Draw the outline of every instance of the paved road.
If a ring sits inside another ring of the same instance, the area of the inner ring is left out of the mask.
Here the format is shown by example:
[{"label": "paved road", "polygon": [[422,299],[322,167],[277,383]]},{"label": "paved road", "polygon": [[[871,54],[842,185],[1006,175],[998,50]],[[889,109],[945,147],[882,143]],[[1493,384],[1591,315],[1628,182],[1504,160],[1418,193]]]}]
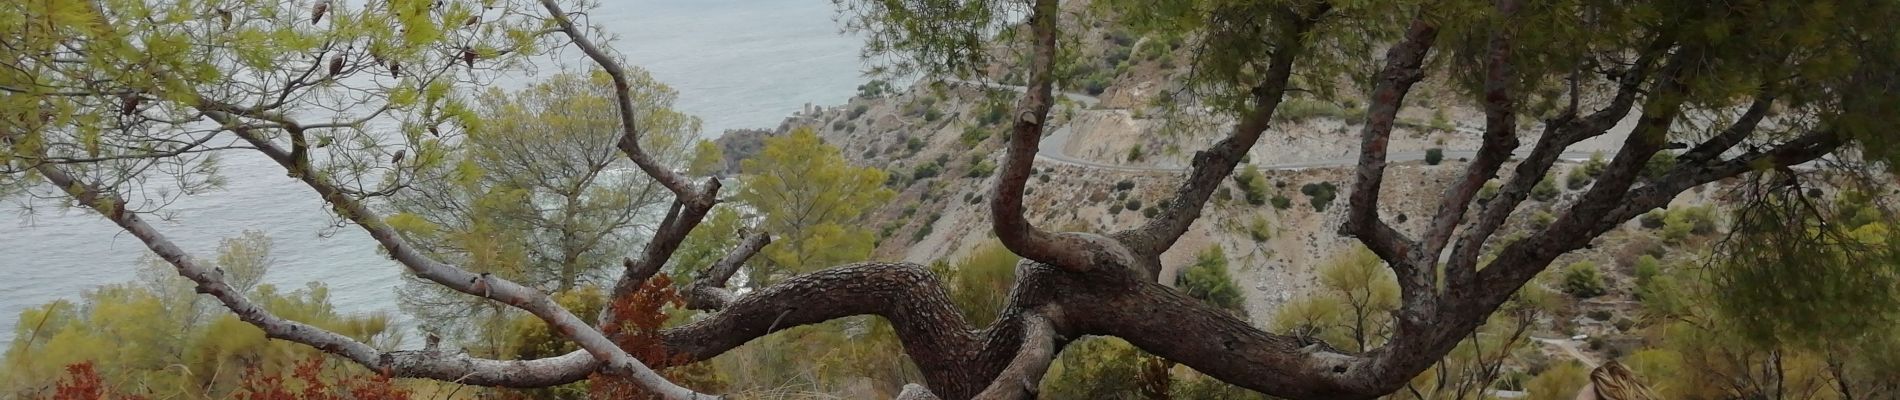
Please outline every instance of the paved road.
[{"label": "paved road", "polygon": [[[1074,137],[1073,124],[1065,124],[1044,138],[1039,145],[1037,160],[1099,169],[1130,172],[1183,172],[1189,169],[1184,166],[1132,165],[1115,164],[1080,158],[1064,153],[1067,143]],[[1358,156],[1357,152],[1342,157],[1269,164],[1246,164],[1262,170],[1291,170],[1358,165]],[[946,83],[968,85],[1008,90],[1020,93],[1026,92],[1026,87],[988,82],[948,79]],[[1425,160],[1427,151],[1397,151],[1388,153],[1387,161],[1393,163]],[[1099,104],[1098,98],[1083,93],[1063,92],[1064,97],[1088,107]],[[1475,158],[1477,151],[1471,150],[1444,150],[1444,158],[1450,160]],[[1560,155],[1560,159],[1574,161],[1588,160],[1596,152],[1567,152]],[[1455,129],[1462,133],[1481,135],[1482,131],[1472,127],[1460,126]],[[1530,155],[1530,147],[1522,146],[1513,153],[1520,158]],[[1080,112],[1102,112],[1107,110],[1084,109]]]}]

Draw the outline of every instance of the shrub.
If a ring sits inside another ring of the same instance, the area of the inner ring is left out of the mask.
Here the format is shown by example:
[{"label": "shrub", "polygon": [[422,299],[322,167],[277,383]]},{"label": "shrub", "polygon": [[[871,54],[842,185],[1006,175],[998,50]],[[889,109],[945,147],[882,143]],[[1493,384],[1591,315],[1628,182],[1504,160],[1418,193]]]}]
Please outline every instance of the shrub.
[{"label": "shrub", "polygon": [[1042,175],[1038,175],[1037,178],[1039,182],[1048,183],[1051,179],[1048,174],[1044,174]]},{"label": "shrub", "polygon": [[1127,156],[1127,161],[1132,162],[1141,162],[1145,157],[1141,146],[1137,145],[1129,148]]},{"label": "shrub", "polygon": [[1254,242],[1263,242],[1271,238],[1271,227],[1264,217],[1255,216],[1247,226],[1247,231]]},{"label": "shrub", "polygon": [[843,130],[847,125],[847,120],[842,120],[835,121],[832,125],[832,129],[835,131],[839,130]]},{"label": "shrub", "polygon": [[1147,218],[1153,218],[1158,215],[1161,209],[1158,207],[1149,207],[1142,210],[1142,214]]},{"label": "shrub", "polygon": [[1612,324],[1619,332],[1629,332],[1635,325],[1635,321],[1626,317],[1624,318],[1619,318]]},{"label": "shrub", "polygon": [[1310,203],[1314,210],[1319,212],[1323,212],[1335,198],[1337,189],[1333,183],[1329,182],[1322,182],[1316,184],[1310,183],[1302,186],[1301,192],[1309,197]]},{"label": "shrub", "polygon": [[989,130],[976,126],[971,126],[965,128],[959,138],[960,142],[966,146],[972,146],[985,141],[993,135]]},{"label": "shrub", "polygon": [[926,237],[932,233],[934,224],[942,217],[941,213],[933,213],[930,217],[925,220],[918,230],[914,232],[911,238],[911,242],[914,243]]},{"label": "shrub", "polygon": [[1487,203],[1498,195],[1500,190],[1500,184],[1495,180],[1488,180],[1481,188],[1476,195],[1477,201],[1481,204]]},{"label": "shrub", "polygon": [[1352,119],[1352,114],[1349,110],[1338,105],[1326,101],[1304,98],[1291,98],[1281,103],[1279,108],[1275,112],[1273,117],[1276,122],[1298,122],[1316,118],[1323,118]]},{"label": "shrub", "polygon": [[1291,202],[1290,198],[1283,195],[1275,194],[1270,200],[1273,207],[1279,210],[1285,210],[1290,208]]},{"label": "shrub", "polygon": [[1126,203],[1126,208],[1130,210],[1139,210],[1143,209],[1143,203],[1138,199],[1129,199]]},{"label": "shrub", "polygon": [[1564,269],[1562,277],[1562,287],[1564,292],[1579,298],[1590,298],[1600,296],[1607,293],[1607,285],[1597,267],[1593,262],[1585,261],[1580,261],[1571,264]]},{"label": "shrub", "polygon": [[1579,169],[1589,177],[1594,178],[1599,177],[1603,171],[1607,166],[1605,159],[1605,155],[1601,152],[1595,152],[1592,157]]},{"label": "shrub", "polygon": [[1659,209],[1657,210],[1651,210],[1640,217],[1639,222],[1642,227],[1650,229],[1659,229],[1663,227],[1665,223],[1665,212]]},{"label": "shrub", "polygon": [[1244,297],[1227,270],[1228,262],[1221,247],[1214,245],[1197,254],[1194,264],[1182,270],[1177,281],[1177,286],[1190,297],[1197,299],[1219,308],[1238,314],[1244,314]]},{"label": "shrub", "polygon": [[1580,168],[1571,170],[1566,176],[1565,183],[1567,188],[1571,190],[1579,190],[1589,185],[1595,179],[1583,169]]},{"label": "shrub", "polygon": [[1122,180],[1115,184],[1114,189],[1120,191],[1124,191],[1132,189],[1136,185],[1130,180]]},{"label": "shrub", "polygon": [[858,105],[853,108],[847,115],[847,119],[855,120],[860,117],[868,111],[869,107],[868,105]]},{"label": "shrub", "polygon": [[912,180],[921,180],[931,178],[937,176],[941,173],[941,165],[936,163],[926,163],[916,167],[913,171]]},{"label": "shrub", "polygon": [[1237,185],[1243,190],[1243,194],[1248,203],[1256,206],[1264,204],[1267,200],[1264,175],[1254,168],[1247,168],[1247,169],[1233,175]]},{"label": "shrub", "polygon": [[1439,165],[1444,159],[1443,148],[1431,148],[1426,151],[1424,161],[1429,165]]},{"label": "shrub", "polygon": [[1554,222],[1555,216],[1551,213],[1547,211],[1539,211],[1532,215],[1531,223],[1534,229],[1541,230],[1547,227]]},{"label": "shrub", "polygon": [[1114,203],[1109,206],[1108,211],[1111,215],[1118,215],[1123,209],[1123,205],[1120,203]]},{"label": "shrub", "polygon": [[928,122],[933,122],[938,120],[943,117],[943,113],[933,107],[927,109],[924,114],[924,120]]},{"label": "shrub", "polygon": [[1266,204],[1267,200],[1264,190],[1254,189],[1245,191],[1245,199],[1248,204],[1256,206]]},{"label": "shrub", "polygon": [[997,167],[993,161],[985,159],[974,164],[966,174],[966,177],[973,178],[985,178],[991,176]]},{"label": "shrub", "polygon": [[1531,198],[1541,202],[1548,202],[1554,200],[1561,192],[1555,183],[1553,176],[1547,174],[1544,178],[1537,183],[1532,189],[1530,193]]},{"label": "shrub", "polygon": [[906,140],[906,148],[909,155],[914,155],[925,147],[926,143],[922,139],[915,137],[911,137]]},{"label": "shrub", "polygon": [[992,101],[987,103],[983,112],[979,120],[984,126],[994,125],[1002,121],[1007,114],[1007,106],[1000,102],[996,102]]}]

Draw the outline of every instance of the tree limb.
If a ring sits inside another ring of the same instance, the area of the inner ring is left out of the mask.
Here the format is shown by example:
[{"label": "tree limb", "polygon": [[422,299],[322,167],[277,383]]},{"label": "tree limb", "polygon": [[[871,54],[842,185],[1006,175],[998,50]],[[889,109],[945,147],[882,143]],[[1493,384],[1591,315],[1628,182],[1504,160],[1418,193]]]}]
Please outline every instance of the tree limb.
[{"label": "tree limb", "polygon": [[1054,328],[1047,319],[1035,311],[1022,318],[1024,332],[1020,349],[1010,363],[985,390],[976,396],[976,400],[1029,400],[1037,398],[1041,380],[1054,360],[1057,346]]},{"label": "tree limb", "polygon": [[196,291],[213,297],[241,320],[262,330],[267,337],[301,343],[392,376],[430,379],[475,385],[507,387],[545,387],[584,379],[599,364],[584,352],[540,359],[507,361],[469,357],[465,354],[433,351],[402,351],[382,352],[363,342],[316,326],[281,318],[247,299],[241,292],[224,282],[222,270],[201,265],[186,252],[135,213],[124,209],[124,200],[118,195],[83,182],[48,163],[37,163],[35,171],[78,201],[140,240],[147,248],[177,269],[180,275],[194,282]]},{"label": "tree limb", "polygon": [[[1487,181],[1495,177],[1503,164],[1520,144],[1517,135],[1517,95],[1510,89],[1516,78],[1514,66],[1511,62],[1511,35],[1509,18],[1517,12],[1518,1],[1504,0],[1496,4],[1497,12],[1506,20],[1495,26],[1488,43],[1485,73],[1483,108],[1486,114],[1486,126],[1480,148],[1460,179],[1447,188],[1436,214],[1427,229],[1422,250],[1419,254],[1420,265],[1436,265],[1455,229],[1464,218],[1473,197]],[[1572,90],[1573,110],[1576,93]]]},{"label": "tree limb", "polygon": [[1423,63],[1436,38],[1438,28],[1421,17],[1412,20],[1402,41],[1387,51],[1386,65],[1379,74],[1379,81],[1371,93],[1367,121],[1362,130],[1360,151],[1355,183],[1349,198],[1350,208],[1342,232],[1354,236],[1395,269],[1407,305],[1426,306],[1432,289],[1432,271],[1413,261],[1411,252],[1418,246],[1412,240],[1386,223],[1379,217],[1378,200],[1386,167],[1387,148],[1396,118],[1411,87],[1424,78]]},{"label": "tree limb", "polygon": [[[596,358],[604,361],[609,371],[626,376],[650,391],[670,399],[710,397],[672,383],[614,344],[608,337],[539,291],[489,274],[477,274],[433,259],[405,242],[395,230],[384,223],[370,209],[328,183],[316,174],[300,170],[299,164],[286,152],[257,132],[246,129],[235,129],[234,133],[291,172],[346,218],[354,222],[382,246],[394,260],[408,268],[415,275],[460,292],[491,299],[528,312],[541,319],[563,336],[573,341]],[[226,125],[235,125],[235,118],[220,111],[207,113],[215,120]]]},{"label": "tree limb", "polygon": [[1291,22],[1279,31],[1277,49],[1268,60],[1262,80],[1251,89],[1253,109],[1243,115],[1229,135],[1205,150],[1195,154],[1189,176],[1182,181],[1167,209],[1141,226],[1127,232],[1128,242],[1137,254],[1154,257],[1170,248],[1201,215],[1209,198],[1221,185],[1221,181],[1232,174],[1238,164],[1253,147],[1270,124],[1277,108],[1284,98],[1295,61],[1304,50],[1306,35],[1330,9],[1328,4],[1321,4],[1321,8],[1308,15],[1299,15],[1293,10],[1279,9],[1282,18]]},{"label": "tree limb", "polygon": [[1057,31],[1058,5],[1057,0],[1037,0],[1029,16],[1029,25],[1033,42],[1028,86],[1017,108],[1017,115],[990,202],[993,229],[1006,248],[1021,256],[1072,271],[1087,271],[1102,265],[1134,266],[1137,258],[1123,245],[1103,236],[1076,232],[1048,232],[1036,227],[1026,219],[1023,201],[1027,179],[1033,170],[1034,158],[1052,106],[1053,72]]},{"label": "tree limb", "polygon": [[744,238],[736,248],[701,273],[686,290],[686,304],[689,309],[702,310],[716,310],[722,308],[733,300],[734,296],[726,287],[728,281],[746,261],[771,242],[770,234],[763,232],[756,232]]}]

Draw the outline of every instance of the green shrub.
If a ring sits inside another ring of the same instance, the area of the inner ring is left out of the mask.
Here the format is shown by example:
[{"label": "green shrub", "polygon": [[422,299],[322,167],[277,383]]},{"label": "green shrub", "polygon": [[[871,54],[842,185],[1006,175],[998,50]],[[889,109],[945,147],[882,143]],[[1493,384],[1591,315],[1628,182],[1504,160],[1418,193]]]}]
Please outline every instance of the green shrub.
[{"label": "green shrub", "polygon": [[978,126],[971,126],[965,128],[959,138],[960,142],[966,146],[972,146],[984,142],[992,136],[992,133],[988,130]]},{"label": "green shrub", "polygon": [[868,105],[858,105],[853,108],[847,115],[847,119],[854,120],[860,117],[868,111],[869,107]]},{"label": "green shrub", "polygon": [[1581,261],[1571,264],[1564,269],[1562,277],[1562,288],[1564,292],[1579,298],[1590,298],[1600,296],[1607,293],[1607,285],[1595,263],[1587,261]]},{"label": "green shrub", "polygon": [[1147,218],[1151,219],[1158,215],[1161,209],[1158,207],[1149,207],[1142,210],[1142,214]]},{"label": "green shrub", "polygon": [[933,213],[930,217],[925,220],[918,230],[914,232],[911,238],[911,242],[914,243],[922,239],[932,233],[934,224],[941,218],[942,214],[940,213]]},{"label": "green shrub", "polygon": [[1130,210],[1139,210],[1143,209],[1143,203],[1138,199],[1129,199],[1126,203],[1126,208]]},{"label": "green shrub", "polygon": [[1129,148],[1129,150],[1126,158],[1128,162],[1139,162],[1144,160],[1145,156],[1141,146],[1137,145]]},{"label": "green shrub", "polygon": [[985,178],[991,176],[997,167],[993,161],[985,159],[974,164],[966,174],[966,177],[971,178]]},{"label": "green shrub", "polygon": [[913,170],[912,180],[917,181],[930,178],[937,176],[941,173],[942,166],[937,163],[926,163],[918,166]]},{"label": "green shrub", "polygon": [[1349,110],[1338,105],[1325,101],[1306,98],[1291,98],[1281,103],[1274,113],[1273,119],[1278,122],[1298,122],[1316,118],[1333,118],[1350,120],[1352,116]]},{"label": "green shrub", "polygon": [[986,103],[983,113],[979,119],[979,122],[986,126],[995,125],[1003,120],[1007,113],[1007,105],[997,101],[992,101]]},{"label": "green shrub", "polygon": [[1531,198],[1541,202],[1548,202],[1556,199],[1561,192],[1555,183],[1553,176],[1547,174],[1544,178],[1537,183],[1532,189],[1530,193]]},{"label": "green shrub", "polygon": [[1487,203],[1493,199],[1499,194],[1500,186],[1496,180],[1488,180],[1481,188],[1476,195],[1477,201],[1481,204]]},{"label": "green shrub", "polygon": [[1542,230],[1555,222],[1555,216],[1551,213],[1547,211],[1539,211],[1532,215],[1531,223],[1534,230]]},{"label": "green shrub", "polygon": [[1255,206],[1265,204],[1267,197],[1264,175],[1256,169],[1250,167],[1233,175],[1236,183],[1243,191],[1243,195],[1248,203]]},{"label": "green shrub", "polygon": [[1601,152],[1595,152],[1592,156],[1580,169],[1585,174],[1589,177],[1594,178],[1599,177],[1607,166],[1605,159],[1605,155]]},{"label": "green shrub", "polygon": [[933,122],[938,120],[943,117],[943,113],[933,107],[927,109],[924,114],[924,120],[928,122]]},{"label": "green shrub", "polygon": [[1663,219],[1661,236],[1666,242],[1677,243],[1695,235],[1706,235],[1715,231],[1716,223],[1712,208],[1708,206],[1696,206],[1669,210],[1664,214]]},{"label": "green shrub", "polygon": [[1114,189],[1118,191],[1124,191],[1132,189],[1136,185],[1130,180],[1122,180],[1115,184]]},{"label": "green shrub", "polygon": [[1290,198],[1283,195],[1275,194],[1270,200],[1273,207],[1279,210],[1285,210],[1290,208],[1291,202]]},{"label": "green shrub", "polygon": [[914,155],[925,147],[926,142],[917,137],[911,137],[906,140],[906,148],[909,155]]},{"label": "green shrub", "polygon": [[1438,165],[1444,160],[1444,152],[1442,148],[1431,148],[1426,151],[1424,161],[1429,165]]},{"label": "green shrub", "polygon": [[1233,281],[1227,269],[1228,262],[1221,247],[1215,244],[1197,254],[1195,263],[1182,270],[1177,285],[1188,296],[1202,301],[1219,308],[1238,314],[1244,314],[1244,298],[1239,288]]},{"label": "green shrub", "polygon": [[1652,210],[1644,214],[1639,218],[1639,222],[1642,227],[1650,229],[1659,229],[1663,227],[1665,223],[1665,217],[1666,213],[1662,210]]},{"label": "green shrub", "polygon": [[1118,215],[1123,209],[1123,203],[1115,203],[1110,205],[1107,211],[1112,215]]},{"label": "green shrub", "polygon": [[1271,239],[1271,227],[1264,217],[1259,216],[1255,216],[1247,226],[1247,231],[1254,242],[1262,242]]},{"label": "green shrub", "polygon": [[1574,169],[1567,174],[1565,179],[1566,187],[1572,190],[1579,190],[1589,185],[1594,180],[1593,176],[1589,175],[1583,168]]},{"label": "green shrub", "polygon": [[1301,192],[1309,197],[1310,203],[1314,210],[1319,212],[1323,212],[1335,198],[1337,189],[1333,183],[1329,182],[1322,182],[1316,184],[1310,183],[1302,186]]}]

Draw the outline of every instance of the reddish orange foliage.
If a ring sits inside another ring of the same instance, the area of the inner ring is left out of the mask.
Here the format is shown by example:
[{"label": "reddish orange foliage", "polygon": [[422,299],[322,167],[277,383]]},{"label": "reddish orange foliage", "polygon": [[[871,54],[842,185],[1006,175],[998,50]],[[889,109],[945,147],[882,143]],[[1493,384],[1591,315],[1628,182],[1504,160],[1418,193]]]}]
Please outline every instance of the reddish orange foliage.
[{"label": "reddish orange foliage", "polygon": [[67,373],[56,383],[55,392],[51,400],[144,400],[146,397],[114,394],[109,393],[103,379],[99,376],[93,363],[89,361],[69,365],[65,367]]},{"label": "reddish orange foliage", "polygon": [[[252,400],[408,400],[411,394],[405,389],[395,386],[387,376],[359,374],[344,372],[342,378],[334,379],[335,389],[323,376],[325,359],[321,356],[314,355],[295,364],[293,373],[288,380],[281,376],[261,373],[254,367],[247,370],[244,381],[235,396],[239,399]],[[294,386],[301,390],[292,390]]]},{"label": "reddish orange foliage", "polygon": [[[689,361],[685,355],[672,354],[665,348],[661,331],[668,319],[665,306],[679,307],[685,303],[673,286],[671,277],[661,272],[645,282],[634,292],[622,298],[610,299],[607,310],[621,323],[603,327],[603,332],[619,346],[649,366],[657,369],[670,380],[689,386],[709,386],[715,382],[699,382],[694,379],[697,371],[692,368],[668,368],[685,364]],[[589,394],[594,399],[647,399],[658,398],[624,377],[608,376],[596,373],[589,380]]]}]

